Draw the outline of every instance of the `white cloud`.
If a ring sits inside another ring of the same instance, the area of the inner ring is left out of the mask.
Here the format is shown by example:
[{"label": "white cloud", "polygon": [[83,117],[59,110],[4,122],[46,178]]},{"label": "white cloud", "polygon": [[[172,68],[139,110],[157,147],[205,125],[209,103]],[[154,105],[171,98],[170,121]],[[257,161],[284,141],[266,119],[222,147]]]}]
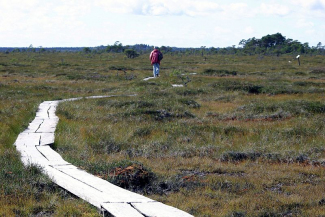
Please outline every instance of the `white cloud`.
[{"label": "white cloud", "polygon": [[222,19],[242,19],[246,18],[253,17],[256,15],[256,12],[245,3],[232,3],[230,4],[225,4],[221,6],[222,10]]},{"label": "white cloud", "polygon": [[187,15],[192,16],[203,15],[207,15],[212,13],[219,9],[219,5],[211,1],[203,0],[205,1],[193,0],[167,0],[159,2],[152,0],[130,0],[126,1],[106,0],[94,0],[95,4],[103,7],[107,10],[111,12],[118,13],[128,13],[146,15],[162,16],[163,15]]},{"label": "white cloud", "polygon": [[297,12],[295,12],[301,16],[316,17],[320,17],[325,18],[325,0],[292,0],[292,5],[295,5],[296,7]]},{"label": "white cloud", "polygon": [[223,6],[224,10],[230,12],[246,13],[247,13],[248,7],[248,5],[244,3],[234,3],[230,4],[229,5],[227,4]]},{"label": "white cloud", "polygon": [[[272,34],[278,31],[297,40],[310,40],[310,44],[313,44],[312,40],[320,40],[324,37],[325,0],[265,0],[260,3],[252,0],[230,0],[226,1],[216,0],[166,0],[162,1],[150,0],[125,0],[121,1],[111,0],[45,0],[0,0],[0,46],[28,46],[29,44],[47,46],[93,46],[110,43],[119,40],[124,44],[141,43],[180,46],[226,46],[237,43],[243,38],[259,37],[268,34]],[[159,36],[152,34],[153,30],[159,30]],[[309,34],[314,31],[314,36]]]},{"label": "white cloud", "polygon": [[75,1],[77,0],[65,1],[48,1],[44,2],[39,0],[27,0],[29,1],[14,0],[8,1],[0,0],[0,6],[1,10],[0,17],[0,41],[11,46],[27,46],[32,43],[33,45],[37,44],[40,45],[51,44],[61,42],[63,38],[73,43],[77,42],[75,34],[80,33],[86,28],[80,18],[89,12],[89,4],[83,0]]},{"label": "white cloud", "polygon": [[214,29],[214,33],[217,34],[228,33],[231,31],[229,30],[231,29],[218,26],[215,26]]},{"label": "white cloud", "polygon": [[277,4],[268,4],[262,3],[260,6],[259,10],[261,14],[272,15],[284,16],[289,14],[292,11],[287,7],[289,6]]},{"label": "white cloud", "polygon": [[246,34],[250,34],[250,35],[254,33],[255,31],[253,27],[249,26],[245,28],[244,31]]},{"label": "white cloud", "polygon": [[308,21],[305,19],[299,19],[296,24],[296,27],[301,28],[309,28],[314,27],[314,23],[310,21]]},{"label": "white cloud", "polygon": [[324,10],[325,8],[325,0],[293,0],[291,1],[293,4],[300,5],[302,7],[311,9],[316,10]]},{"label": "white cloud", "polygon": [[316,31],[315,29],[309,29],[304,32],[308,35],[314,35]]}]

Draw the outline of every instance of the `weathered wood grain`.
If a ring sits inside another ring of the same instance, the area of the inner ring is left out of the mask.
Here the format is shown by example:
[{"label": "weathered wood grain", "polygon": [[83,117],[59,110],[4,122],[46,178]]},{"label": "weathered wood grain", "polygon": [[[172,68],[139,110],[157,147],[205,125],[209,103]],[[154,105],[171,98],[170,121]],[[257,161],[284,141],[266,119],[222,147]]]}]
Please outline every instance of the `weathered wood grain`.
[{"label": "weathered wood grain", "polygon": [[23,163],[27,166],[33,164],[41,166],[44,166],[48,165],[49,161],[34,147],[28,146],[23,148],[22,147],[18,148],[17,146],[17,150],[21,153],[21,158]]},{"label": "weathered wood grain", "polygon": [[55,132],[57,123],[58,123],[59,119],[52,118],[50,119],[44,119],[43,123],[39,125],[39,128],[35,131],[38,133],[53,133]]},{"label": "weathered wood grain", "polygon": [[147,203],[132,203],[132,206],[140,212],[146,216],[165,217],[189,217],[193,216],[189,214],[176,208],[169,206],[159,202],[151,202]]},{"label": "weathered wood grain", "polygon": [[40,140],[39,145],[47,145],[54,144],[55,138],[54,133],[36,133],[40,135]]},{"label": "weathered wood grain", "polygon": [[27,128],[24,132],[27,133],[35,133],[40,126],[44,121],[44,119],[35,118],[31,123],[30,122]]},{"label": "weathered wood grain", "polygon": [[50,166],[45,166],[44,169],[45,173],[57,184],[63,188],[67,190],[73,194],[87,201],[98,208],[101,208],[101,204],[105,201],[105,196],[107,196],[97,189],[84,183],[79,181],[72,177]]},{"label": "weathered wood grain", "polygon": [[17,141],[13,144],[16,146],[31,146],[42,145],[46,145],[53,144],[54,142],[54,133],[25,133],[25,130],[23,133],[19,134],[19,135],[16,140]]},{"label": "weathered wood grain", "polygon": [[32,146],[39,145],[39,140],[41,135],[40,134],[32,133],[25,133],[25,130],[24,132],[19,134],[14,144],[16,147],[25,146]]},{"label": "weathered wood grain", "polygon": [[103,208],[109,212],[109,214],[110,214],[116,217],[143,217],[145,216],[140,213],[129,204],[127,203],[104,203],[103,205],[102,203],[102,208]]},{"label": "weathered wood grain", "polygon": [[69,163],[65,161],[62,157],[49,146],[36,146],[37,151],[38,151],[49,161],[48,164],[49,165],[64,165],[69,164]]}]

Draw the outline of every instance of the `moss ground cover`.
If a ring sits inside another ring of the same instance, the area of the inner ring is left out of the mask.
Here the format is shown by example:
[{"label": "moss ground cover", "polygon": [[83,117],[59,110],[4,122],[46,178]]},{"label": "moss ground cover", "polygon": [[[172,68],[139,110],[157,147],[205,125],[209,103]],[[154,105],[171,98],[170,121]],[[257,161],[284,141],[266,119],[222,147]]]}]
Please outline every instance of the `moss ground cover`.
[{"label": "moss ground cover", "polygon": [[[12,145],[16,137],[33,117],[39,103],[46,100],[95,95],[114,95],[114,97],[102,99],[91,99],[62,103],[57,110],[60,120],[56,133],[55,149],[68,161],[96,175],[123,187],[184,210],[196,216],[318,216],[325,215],[324,201],[325,123],[324,83],[325,73],[319,73],[325,62],[324,56],[304,56],[300,67],[292,61],[292,56],[268,57],[224,55],[211,55],[204,59],[200,56],[185,56],[166,54],[161,67],[161,78],[143,82],[143,78],[152,75],[147,54],[131,59],[124,58],[121,54],[103,54],[51,53],[37,54],[10,53],[0,55],[0,89],[1,99],[0,114],[2,131],[0,135],[1,160],[8,165],[1,171],[2,213],[32,215],[43,213],[59,215],[65,212],[75,215],[97,215],[97,211],[55,186],[36,168],[23,168]],[[179,84],[188,81],[186,87],[174,88],[170,84]]]}]

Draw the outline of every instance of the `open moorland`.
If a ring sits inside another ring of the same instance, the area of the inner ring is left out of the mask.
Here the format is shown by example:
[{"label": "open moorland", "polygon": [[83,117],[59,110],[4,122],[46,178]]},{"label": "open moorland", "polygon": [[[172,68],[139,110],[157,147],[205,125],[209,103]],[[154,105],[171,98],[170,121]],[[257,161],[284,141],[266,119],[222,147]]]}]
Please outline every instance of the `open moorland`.
[{"label": "open moorland", "polygon": [[[153,75],[147,52],[135,58],[128,58],[122,53],[89,54],[77,53],[0,53],[0,215],[37,216],[43,215],[52,216],[98,216],[98,210],[53,184],[36,166],[24,167],[13,144],[19,133],[25,129],[33,118],[39,104],[44,101],[87,96],[108,95],[112,98],[90,99],[61,103],[56,111],[60,119],[53,148],[69,162],[93,174],[125,188],[178,208],[196,216],[325,216],[325,100],[325,56],[305,55],[300,57],[300,67],[294,55],[267,56],[255,55],[246,56],[230,55],[195,55],[176,53],[165,53],[161,68],[161,77],[146,81],[142,79]],[[172,84],[183,84],[183,87],[172,87]]]}]

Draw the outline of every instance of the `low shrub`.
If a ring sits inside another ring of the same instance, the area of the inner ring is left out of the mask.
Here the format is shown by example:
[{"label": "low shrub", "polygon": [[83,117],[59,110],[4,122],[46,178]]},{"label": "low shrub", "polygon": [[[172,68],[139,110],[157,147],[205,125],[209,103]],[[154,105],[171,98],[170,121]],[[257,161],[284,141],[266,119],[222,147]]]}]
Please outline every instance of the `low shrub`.
[{"label": "low shrub", "polygon": [[198,89],[175,89],[176,94],[183,96],[192,96],[199,95],[207,93],[204,89],[200,89],[200,88]]},{"label": "low shrub", "polygon": [[261,155],[260,153],[252,152],[246,152],[248,153],[242,152],[238,152],[231,151],[223,153],[221,157],[221,161],[230,162],[238,162],[246,160],[255,160],[260,157],[261,157]]},{"label": "low shrub", "polygon": [[[237,110],[239,113],[246,114],[246,116],[251,115],[258,115],[263,114],[270,117],[275,116],[276,119],[289,117],[293,115],[297,116],[301,115],[322,114],[325,113],[325,103],[318,101],[295,100],[289,100],[289,101],[274,103],[260,103],[258,102],[243,106],[239,107]],[[262,116],[258,116],[255,118],[262,118]]]},{"label": "low shrub", "polygon": [[205,75],[222,76],[220,77],[224,76],[235,76],[237,75],[237,71],[231,71],[224,69],[205,69],[203,72],[204,76]]},{"label": "low shrub", "polygon": [[128,70],[132,71],[134,69],[129,67],[123,66],[111,66],[107,68],[110,70],[114,70],[121,71]]},{"label": "low shrub", "polygon": [[109,179],[112,183],[121,187],[135,191],[143,190],[146,186],[152,185],[153,181],[156,179],[156,175],[147,168],[145,168],[142,164],[135,162],[124,160],[111,165],[111,167],[109,175]]},{"label": "low shrub", "polygon": [[97,100],[97,105],[101,106],[105,106],[109,108],[129,108],[133,109],[140,108],[149,108],[154,106],[154,103],[146,101],[140,101],[142,100],[136,101],[121,101],[108,99]]},{"label": "low shrub", "polygon": [[321,74],[325,74],[325,68],[320,67],[320,68],[313,69],[313,70],[308,73],[312,74],[316,74],[314,75]]},{"label": "low shrub", "polygon": [[180,99],[180,101],[181,103],[186,105],[191,108],[199,108],[202,106],[194,100],[190,99]]},{"label": "low shrub", "polygon": [[221,80],[217,83],[214,83],[209,86],[212,86],[214,88],[223,90],[228,91],[241,91],[246,92],[252,94],[258,94],[263,93],[263,91],[264,87],[262,85],[239,81],[233,80]]}]

